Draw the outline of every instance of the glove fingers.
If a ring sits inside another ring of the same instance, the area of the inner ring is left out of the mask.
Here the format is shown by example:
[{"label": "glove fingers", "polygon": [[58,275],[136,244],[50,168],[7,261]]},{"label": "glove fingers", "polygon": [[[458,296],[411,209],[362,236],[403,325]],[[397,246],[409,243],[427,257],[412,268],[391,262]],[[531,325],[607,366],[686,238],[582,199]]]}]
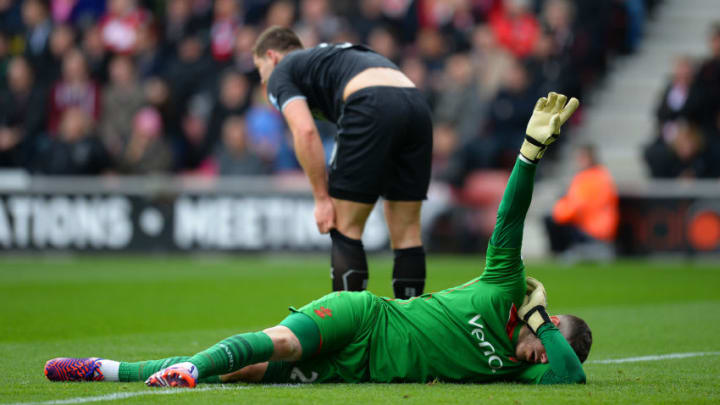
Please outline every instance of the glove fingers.
[{"label": "glove fingers", "polygon": [[560,125],[564,124],[572,115],[578,108],[580,104],[578,98],[573,97],[569,101],[565,107],[559,113],[561,120]]},{"label": "glove fingers", "polygon": [[535,290],[539,284],[540,285],[542,284],[536,279],[530,276],[526,277],[527,288],[527,292],[531,292]]},{"label": "glove fingers", "polygon": [[562,110],[565,105],[567,101],[567,97],[565,95],[559,94],[556,102],[551,111],[554,114],[558,113]]},{"label": "glove fingers", "polygon": [[543,97],[539,99],[538,100],[535,106],[535,110],[538,111],[542,111],[545,107],[548,100],[545,98]]},{"label": "glove fingers", "polygon": [[554,92],[549,92],[547,100],[548,100],[546,105],[545,106],[544,111],[549,112],[553,111],[557,102],[558,96],[558,94]]},{"label": "glove fingers", "polygon": [[[560,114],[554,114],[551,119],[550,122],[550,129],[551,127],[553,133],[559,133],[562,123]],[[547,144],[551,143],[557,138],[553,139],[551,136],[546,143]]]}]

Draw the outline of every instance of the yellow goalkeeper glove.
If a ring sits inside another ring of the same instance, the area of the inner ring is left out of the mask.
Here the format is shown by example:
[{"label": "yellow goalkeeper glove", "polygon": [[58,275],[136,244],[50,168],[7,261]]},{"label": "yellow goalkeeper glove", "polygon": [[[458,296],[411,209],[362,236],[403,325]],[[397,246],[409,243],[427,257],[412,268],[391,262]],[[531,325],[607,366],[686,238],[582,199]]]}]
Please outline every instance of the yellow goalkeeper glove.
[{"label": "yellow goalkeeper glove", "polygon": [[527,277],[527,294],[522,305],[518,310],[518,315],[529,327],[533,334],[537,335],[537,330],[543,325],[551,320],[546,311],[547,304],[546,293],[545,289],[542,283],[531,277]]},{"label": "yellow goalkeeper glove", "polygon": [[550,92],[547,98],[540,98],[536,104],[533,112],[527,126],[525,139],[520,150],[521,155],[528,160],[535,163],[542,157],[548,145],[555,141],[560,133],[560,130],[562,126],[578,108],[580,102],[575,98],[571,98],[566,106],[567,97],[561,94]]}]

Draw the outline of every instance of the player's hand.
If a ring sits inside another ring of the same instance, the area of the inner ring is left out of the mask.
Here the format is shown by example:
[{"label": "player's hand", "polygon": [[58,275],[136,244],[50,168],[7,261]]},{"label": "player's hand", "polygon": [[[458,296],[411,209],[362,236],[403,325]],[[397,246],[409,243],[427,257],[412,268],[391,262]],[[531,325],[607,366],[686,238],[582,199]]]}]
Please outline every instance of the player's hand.
[{"label": "player's hand", "polygon": [[544,324],[551,321],[546,311],[547,303],[546,291],[542,283],[531,277],[527,277],[527,294],[522,306],[518,310],[518,316],[523,319],[533,333],[537,335],[537,330]]},{"label": "player's hand", "polygon": [[571,98],[568,103],[566,96],[554,92],[550,92],[547,98],[540,98],[537,102],[527,126],[525,140],[522,145],[520,153],[527,159],[536,163],[542,157],[548,145],[554,142],[560,133],[562,125],[569,119],[579,106],[579,101],[575,98]]},{"label": "player's hand", "polygon": [[321,234],[325,234],[335,227],[335,210],[331,199],[329,198],[316,199],[314,213],[315,218],[318,229]]}]

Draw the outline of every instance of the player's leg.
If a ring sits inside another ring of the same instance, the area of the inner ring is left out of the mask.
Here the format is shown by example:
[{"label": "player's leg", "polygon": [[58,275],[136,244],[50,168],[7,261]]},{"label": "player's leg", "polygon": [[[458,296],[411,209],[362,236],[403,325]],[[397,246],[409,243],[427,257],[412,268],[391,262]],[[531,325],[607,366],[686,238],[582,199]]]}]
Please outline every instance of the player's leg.
[{"label": "player's leg", "polygon": [[392,249],[394,253],[393,276],[392,282],[395,297],[403,299],[421,295],[424,289],[426,274],[425,252],[422,243],[420,217],[422,201],[391,201],[385,200],[384,205],[384,212],[390,235]]},{"label": "player's leg", "polygon": [[421,93],[416,88],[409,89],[387,89],[383,95],[384,104],[382,110],[386,111],[383,118],[385,132],[393,137],[393,145],[387,164],[386,177],[383,194],[386,200],[384,208],[392,245],[395,255],[393,274],[393,286],[395,297],[406,299],[423,293],[426,275],[425,255],[421,237],[421,221],[420,217],[422,201],[426,198],[430,181],[432,150],[432,134],[433,130],[430,111]]},{"label": "player's leg", "polygon": [[333,198],[336,215],[336,228],[330,231],[332,243],[331,258],[331,275],[333,291],[345,290],[350,291],[362,291],[367,287],[368,275],[368,266],[365,251],[361,239],[365,223],[373,208],[374,204],[365,203]]},{"label": "player's leg", "polygon": [[[46,362],[44,372],[47,378],[52,381],[93,381],[126,382],[144,381],[154,373],[165,368],[178,363],[186,362],[191,356],[177,356],[161,359],[136,362],[122,362],[100,358],[56,358]],[[212,376],[200,381],[204,383],[220,382],[219,376]]]},{"label": "player's leg", "polygon": [[384,164],[385,158],[389,153],[391,138],[380,132],[374,107],[377,102],[376,93],[369,88],[360,90],[349,96],[345,103],[339,120],[335,148],[329,171],[329,193],[333,200],[336,212],[336,230],[331,232],[332,246],[331,272],[333,291],[346,290],[356,291],[365,289],[367,283],[368,271],[364,248],[360,239],[367,219],[382,190]]},{"label": "player's leg", "polygon": [[214,376],[232,373],[249,365],[266,362],[270,360],[279,361],[298,361],[303,357],[303,353],[314,353],[320,345],[320,336],[318,327],[311,318],[303,314],[291,314],[279,325],[257,332],[238,334],[227,338],[205,350],[192,356],[185,361],[163,369],[153,374],[147,379],[146,384],[150,386],[171,386],[194,387],[198,380]]}]

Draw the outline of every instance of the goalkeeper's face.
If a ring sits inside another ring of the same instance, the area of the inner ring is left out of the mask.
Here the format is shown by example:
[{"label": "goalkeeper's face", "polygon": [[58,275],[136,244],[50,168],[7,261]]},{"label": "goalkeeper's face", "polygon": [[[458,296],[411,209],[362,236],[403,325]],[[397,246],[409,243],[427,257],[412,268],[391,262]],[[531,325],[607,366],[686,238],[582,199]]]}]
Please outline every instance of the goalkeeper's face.
[{"label": "goalkeeper's face", "polygon": [[[536,364],[548,362],[546,351],[540,339],[533,334],[527,326],[523,326],[519,333],[518,341],[515,352],[515,356],[518,360]],[[566,339],[568,338],[568,329],[561,320],[561,317],[554,317],[551,318]]]}]

